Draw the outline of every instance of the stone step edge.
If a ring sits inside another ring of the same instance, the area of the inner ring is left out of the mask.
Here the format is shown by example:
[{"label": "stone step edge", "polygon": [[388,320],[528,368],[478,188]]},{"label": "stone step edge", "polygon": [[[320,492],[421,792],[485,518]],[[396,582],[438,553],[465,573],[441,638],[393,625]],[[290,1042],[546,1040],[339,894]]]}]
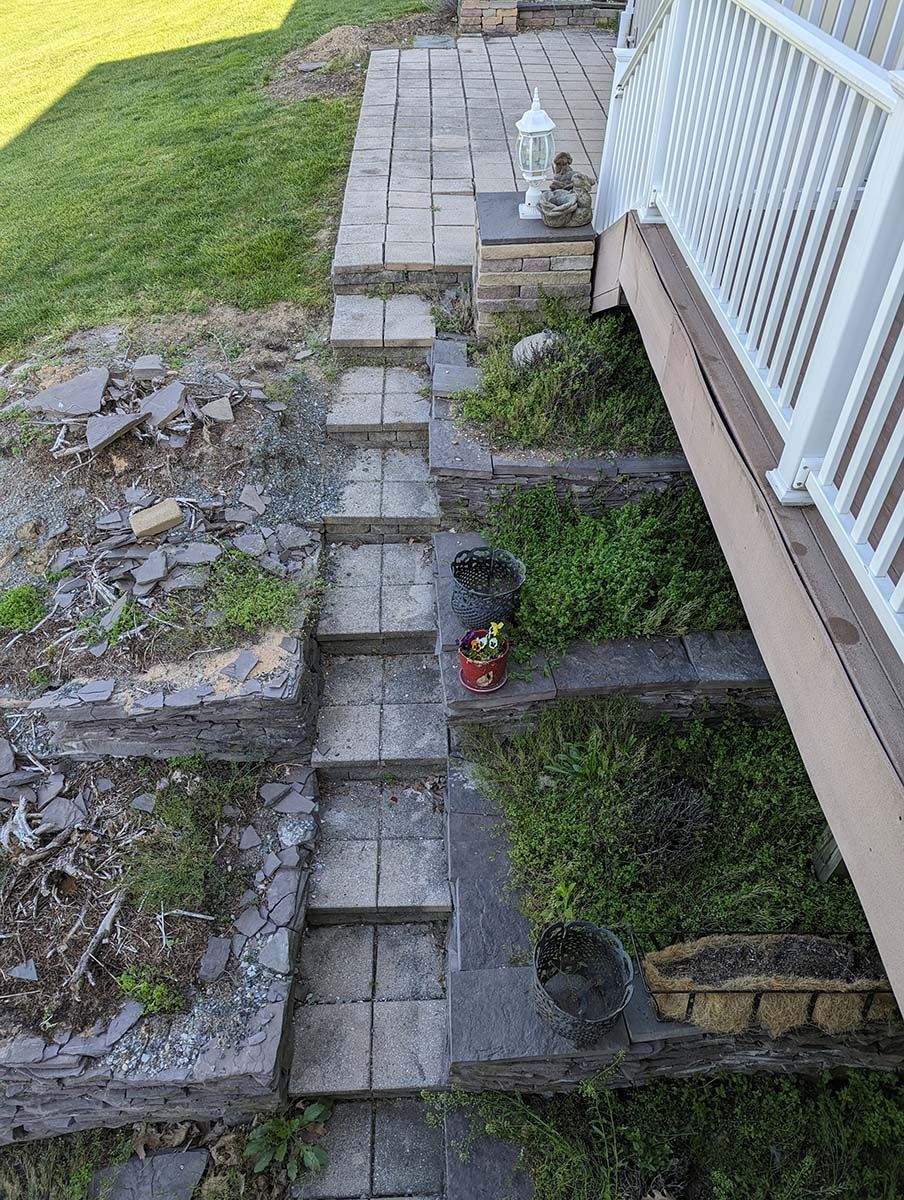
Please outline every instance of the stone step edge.
[{"label": "stone step edge", "polygon": [[312,927],[338,925],[377,925],[442,922],[454,913],[451,896],[447,906],[393,906],[384,908],[376,907],[350,907],[309,905],[306,911],[306,925]]},{"label": "stone step edge", "polygon": [[383,655],[390,656],[413,653],[431,654],[435,649],[437,631],[435,626],[430,630],[424,630],[405,636],[395,633],[384,634],[379,632],[373,632],[357,635],[340,635],[322,634],[318,631],[315,636],[324,654],[347,656],[364,655]]}]

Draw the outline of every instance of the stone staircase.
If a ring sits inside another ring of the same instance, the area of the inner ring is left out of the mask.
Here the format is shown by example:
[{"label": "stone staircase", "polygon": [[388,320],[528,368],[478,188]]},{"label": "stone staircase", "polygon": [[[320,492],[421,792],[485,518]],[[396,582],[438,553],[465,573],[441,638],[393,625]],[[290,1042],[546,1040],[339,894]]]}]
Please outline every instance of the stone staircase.
[{"label": "stone staircase", "polygon": [[[368,1170],[372,1187],[397,1187],[377,1194],[409,1194],[416,1176],[432,1183],[430,1195],[441,1191],[445,1168],[441,1130],[426,1167],[415,1149],[424,1132],[422,1102],[402,1099],[448,1084],[445,948],[452,905],[445,845],[444,796],[448,741],[435,648],[437,636],[431,534],[440,527],[440,514],[425,455],[429,402],[422,393],[427,379],[407,368],[380,366],[350,368],[341,378],[328,420],[328,433],[355,447],[337,507],[323,518],[329,546],[326,567],[328,585],[315,634],[322,653],[323,686],[313,761],[321,782],[321,840],[312,869],[307,919],[296,979],[290,1095],[340,1098],[329,1135],[343,1140],[342,1161],[307,1194],[328,1197],[362,1194]],[[382,1130],[409,1130],[418,1172],[380,1155]],[[362,325],[346,345],[358,348],[368,329]],[[384,333],[394,308],[392,300],[382,305]],[[361,1155],[361,1138],[366,1139],[370,1155]]]}]

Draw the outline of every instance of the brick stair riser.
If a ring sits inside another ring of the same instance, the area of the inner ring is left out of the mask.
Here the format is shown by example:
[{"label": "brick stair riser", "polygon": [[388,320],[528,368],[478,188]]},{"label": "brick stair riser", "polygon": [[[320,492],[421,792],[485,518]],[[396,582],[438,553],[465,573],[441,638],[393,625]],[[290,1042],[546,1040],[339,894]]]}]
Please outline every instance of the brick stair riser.
[{"label": "brick stair riser", "polygon": [[308,926],[346,925],[371,925],[421,923],[434,923],[448,918],[451,912],[450,908],[433,907],[429,908],[411,907],[354,909],[324,908],[309,907],[306,914],[306,922]]},{"label": "brick stair riser", "polygon": [[440,518],[428,519],[419,518],[408,520],[383,520],[378,517],[364,517],[354,520],[345,520],[334,522],[324,519],[325,534],[330,541],[358,541],[367,543],[392,542],[399,542],[411,537],[422,538],[438,531],[441,527]]},{"label": "brick stair riser", "polygon": [[337,363],[341,368],[364,364],[377,364],[401,366],[420,366],[428,360],[429,346],[381,347],[363,346],[359,347],[343,345],[339,346],[334,344],[333,348]]},{"label": "brick stair riser", "polygon": [[317,771],[323,778],[335,781],[351,781],[356,780],[369,781],[382,779],[387,775],[404,782],[421,780],[428,775],[441,774],[445,769],[445,759],[418,759],[401,762],[371,763],[317,763]]},{"label": "brick stair riser", "polygon": [[332,282],[334,292],[338,294],[354,294],[373,287],[389,288],[393,294],[421,293],[426,290],[438,287],[469,287],[472,279],[472,267],[458,271],[454,269],[438,268],[420,271],[400,271],[381,268],[366,271],[352,272],[340,271],[333,267]]}]

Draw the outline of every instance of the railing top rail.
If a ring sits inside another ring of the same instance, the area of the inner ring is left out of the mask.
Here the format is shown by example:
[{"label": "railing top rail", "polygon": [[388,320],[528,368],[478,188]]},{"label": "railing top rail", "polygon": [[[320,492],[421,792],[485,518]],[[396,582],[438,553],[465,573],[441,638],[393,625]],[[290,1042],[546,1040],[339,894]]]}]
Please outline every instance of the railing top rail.
[{"label": "railing top rail", "polygon": [[[894,110],[897,97],[887,71],[774,0],[723,0],[751,15],[780,35],[783,39],[840,79],[844,83],[887,112]],[[677,0],[663,0],[636,47],[631,60],[620,80],[624,86],[664,19]]]}]

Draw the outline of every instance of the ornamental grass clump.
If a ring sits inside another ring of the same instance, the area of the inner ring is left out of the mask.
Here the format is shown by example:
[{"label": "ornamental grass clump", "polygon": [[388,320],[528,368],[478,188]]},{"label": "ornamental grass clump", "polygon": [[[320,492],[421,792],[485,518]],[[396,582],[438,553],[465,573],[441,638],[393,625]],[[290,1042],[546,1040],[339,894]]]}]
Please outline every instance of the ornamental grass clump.
[{"label": "ornamental grass clump", "polygon": [[[460,416],[483,427],[496,444],[532,448],[543,447],[644,454],[678,448],[676,434],[634,320],[625,309],[593,318],[571,311],[559,300],[546,300],[539,325],[535,317],[516,315],[506,320],[503,333],[482,353],[479,363],[483,376],[480,389],[460,396]],[[545,328],[557,334],[559,339],[539,360],[521,368],[512,362],[512,348],[522,337]]]}]

